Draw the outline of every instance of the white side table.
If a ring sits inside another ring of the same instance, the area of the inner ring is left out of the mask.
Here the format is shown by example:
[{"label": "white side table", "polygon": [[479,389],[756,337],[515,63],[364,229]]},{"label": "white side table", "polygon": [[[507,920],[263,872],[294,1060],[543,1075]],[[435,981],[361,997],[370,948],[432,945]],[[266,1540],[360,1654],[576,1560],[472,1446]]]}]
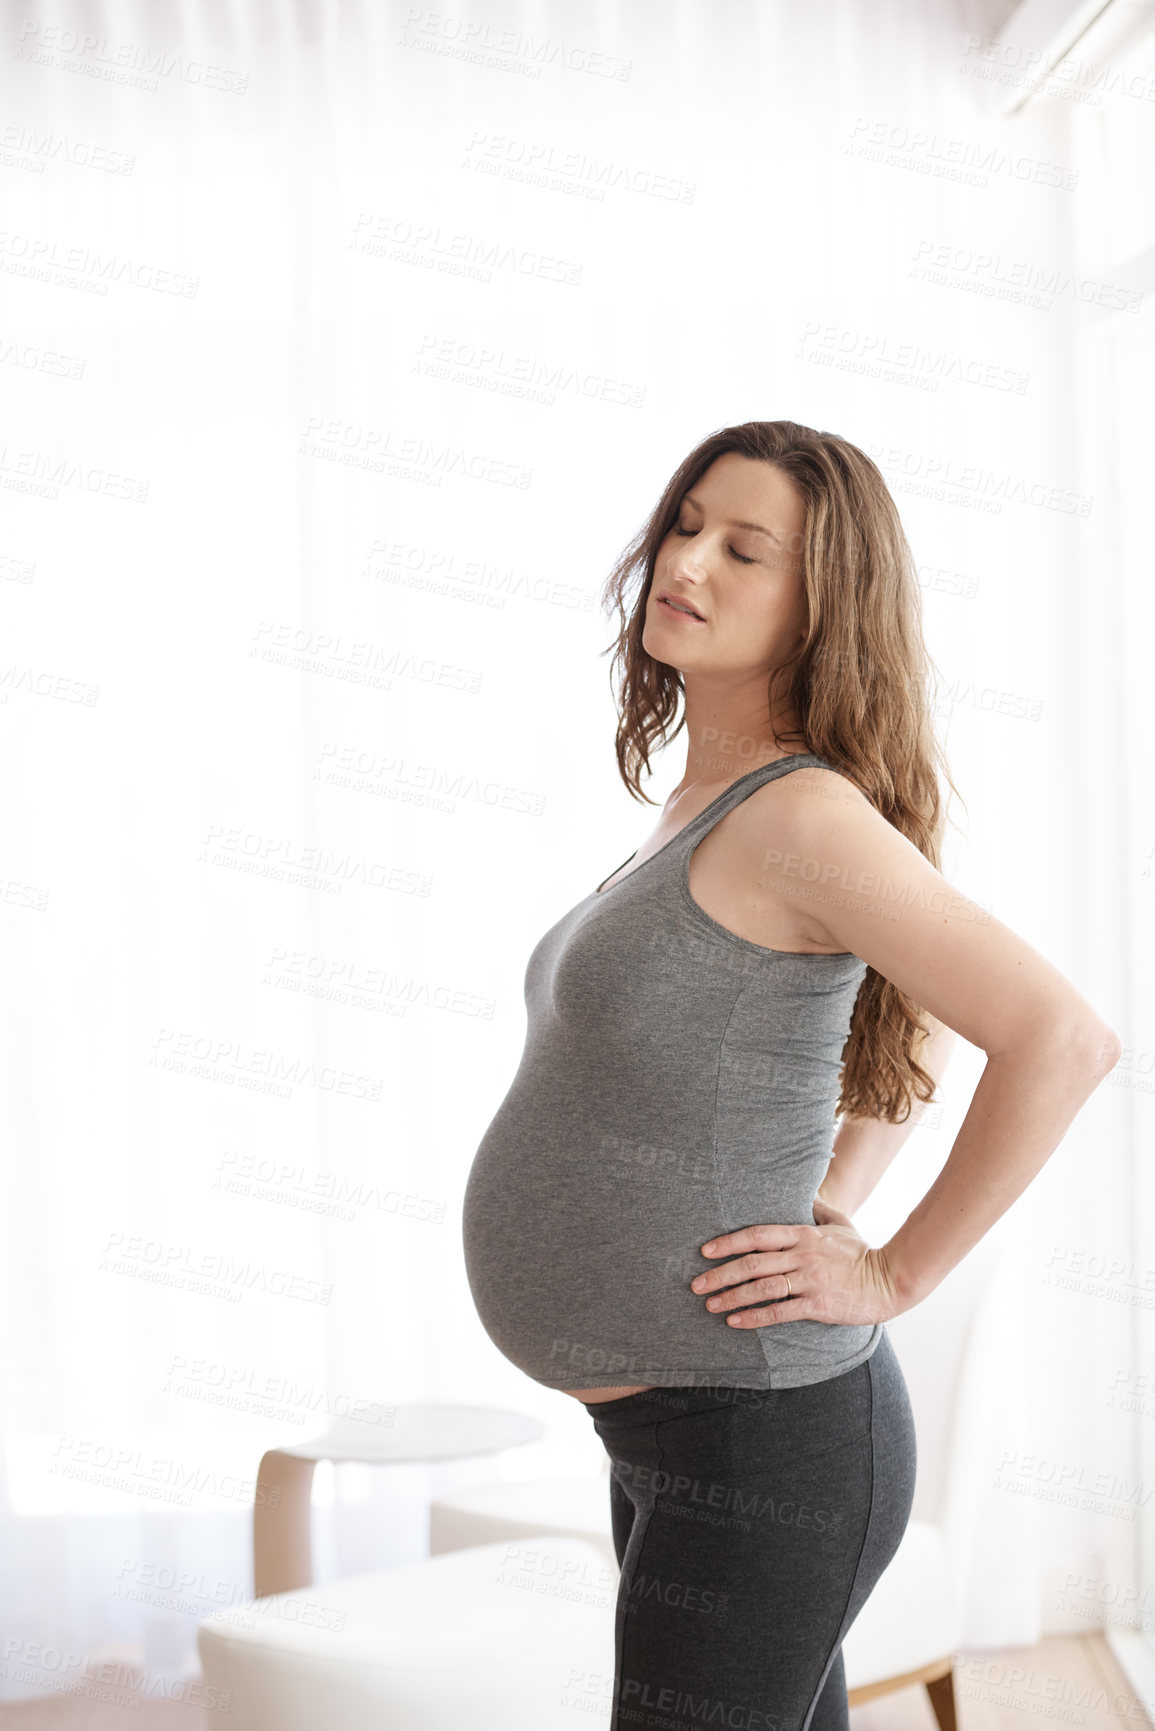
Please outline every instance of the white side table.
[{"label": "white side table", "polygon": [[257,1599],[309,1586],[313,1580],[310,1516],[311,1491],[316,1463],[321,1460],[386,1464],[454,1459],[492,1453],[540,1439],[545,1427],[538,1419],[509,1409],[443,1404],[408,1404],[395,1407],[395,1424],[387,1429],[348,1419],[337,1421],[319,1438],[269,1450],[263,1455],[258,1472],[253,1517],[254,1595]]}]

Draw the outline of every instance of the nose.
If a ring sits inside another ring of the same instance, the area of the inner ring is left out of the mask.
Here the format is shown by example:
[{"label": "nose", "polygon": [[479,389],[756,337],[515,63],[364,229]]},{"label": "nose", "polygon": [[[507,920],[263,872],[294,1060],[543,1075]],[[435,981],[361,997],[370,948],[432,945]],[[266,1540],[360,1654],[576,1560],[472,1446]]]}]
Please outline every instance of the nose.
[{"label": "nose", "polygon": [[681,580],[692,583],[700,580],[704,572],[705,560],[700,537],[677,541],[671,549],[668,561],[668,568],[671,575]]}]

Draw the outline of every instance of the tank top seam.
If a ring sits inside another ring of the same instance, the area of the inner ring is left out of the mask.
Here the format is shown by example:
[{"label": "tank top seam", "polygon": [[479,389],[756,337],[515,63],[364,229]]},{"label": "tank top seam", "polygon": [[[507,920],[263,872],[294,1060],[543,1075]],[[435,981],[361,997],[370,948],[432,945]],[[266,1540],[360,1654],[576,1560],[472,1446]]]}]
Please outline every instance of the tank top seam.
[{"label": "tank top seam", "polygon": [[[708,817],[741,786],[752,777],[769,770],[776,769],[782,764],[803,757],[811,760],[807,767],[834,768],[816,753],[792,753],[787,757],[779,759],[750,771],[733,782],[693,817],[665,843],[646,859],[640,862],[636,870],[614,884],[610,884],[609,880],[636,856],[637,849],[609,874],[590,894],[586,899],[600,900],[603,894],[608,894],[610,890],[622,887],[641,870],[668,853],[672,854],[677,847],[703,819]],[[723,806],[714,819],[715,823],[733,809],[733,802]],[[749,791],[754,792],[761,786],[766,784],[762,781]],[[766,780],[778,779],[777,775],[767,775]],[[734,803],[742,803],[740,799]]]},{"label": "tank top seam", "polygon": [[[869,1339],[855,1353],[831,1366],[822,1365],[820,1376],[806,1374],[804,1381],[785,1384],[779,1379],[798,1372],[810,1373],[816,1368],[814,1362],[801,1359],[780,1361],[764,1366],[769,1381],[741,1383],[722,1380],[733,1372],[733,1366],[717,1365],[682,1365],[661,1373],[669,1376],[702,1375],[718,1387],[741,1388],[770,1392],[783,1388],[813,1387],[846,1374],[870,1358],[886,1333],[884,1322],[870,1324],[822,1324],[832,1329],[846,1327],[870,1329]],[[563,1391],[577,1387],[605,1387],[613,1384],[576,1380],[569,1382],[557,1382],[542,1385]],[[661,1382],[653,1387],[664,1389],[679,1385]],[[758,1330],[760,1341],[774,1326]],[[751,1370],[750,1375],[759,1376],[759,1370]]]},{"label": "tank top seam", "polygon": [[[729,1212],[721,1182],[718,1152],[719,1128],[719,1099],[721,1080],[722,1062],[726,1039],[735,1014],[742,1000],[750,989],[752,983],[748,981],[739,988],[731,1005],[719,1038],[715,1062],[715,1081],[713,1099],[711,1149],[712,1165],[719,1215],[723,1222],[722,1232],[713,1236],[722,1236],[736,1228],[728,1224]],[[718,1266],[715,1261],[710,1266]]]}]

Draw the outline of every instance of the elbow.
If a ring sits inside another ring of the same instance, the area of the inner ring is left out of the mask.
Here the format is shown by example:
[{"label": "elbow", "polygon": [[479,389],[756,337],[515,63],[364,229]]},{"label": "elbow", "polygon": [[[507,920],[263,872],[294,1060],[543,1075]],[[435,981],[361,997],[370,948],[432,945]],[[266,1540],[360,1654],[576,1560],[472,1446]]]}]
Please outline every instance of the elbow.
[{"label": "elbow", "polygon": [[1123,1053],[1123,1045],[1117,1033],[1105,1023],[1099,1021],[1089,1031],[1088,1053],[1091,1059],[1092,1072],[1096,1081],[1101,1080],[1119,1061]]},{"label": "elbow", "polygon": [[1069,1072],[1079,1071],[1091,1077],[1096,1083],[1109,1073],[1122,1056],[1124,1048],[1115,1030],[1099,1017],[1084,1015],[1071,1018],[1051,1019],[1022,1033],[1020,1039],[998,1053],[987,1048],[988,1057],[1004,1055],[1019,1059],[1044,1051]]},{"label": "elbow", "polygon": [[1068,1063],[1089,1072],[1096,1083],[1106,1076],[1119,1060],[1123,1052],[1122,1043],[1114,1029],[1097,1016],[1080,1021],[1066,1032],[1063,1044]]}]

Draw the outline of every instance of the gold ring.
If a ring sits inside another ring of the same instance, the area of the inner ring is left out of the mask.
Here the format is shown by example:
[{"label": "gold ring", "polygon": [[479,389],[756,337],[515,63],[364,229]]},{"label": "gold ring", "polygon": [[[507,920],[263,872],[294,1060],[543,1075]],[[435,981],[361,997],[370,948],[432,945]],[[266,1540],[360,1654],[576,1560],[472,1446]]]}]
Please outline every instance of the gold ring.
[{"label": "gold ring", "polygon": [[787,1285],[788,1292],[788,1296],[792,1295],[791,1291],[790,1282],[788,1274],[785,1277]]}]

